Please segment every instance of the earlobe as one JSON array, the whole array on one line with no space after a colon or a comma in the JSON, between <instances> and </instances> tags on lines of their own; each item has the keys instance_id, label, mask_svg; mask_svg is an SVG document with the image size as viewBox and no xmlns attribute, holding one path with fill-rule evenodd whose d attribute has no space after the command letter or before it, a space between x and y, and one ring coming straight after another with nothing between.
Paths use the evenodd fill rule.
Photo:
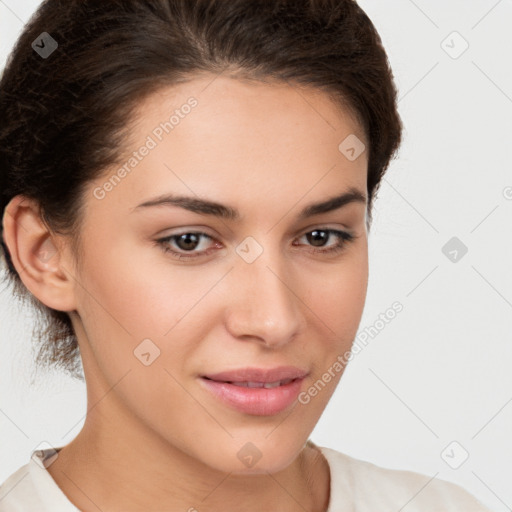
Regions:
<instances>
[{"instance_id":1,"label":"earlobe","mask_svg":"<svg viewBox=\"0 0 512 512\"><path fill-rule=\"evenodd\" d=\"M14 266L27 289L46 306L61 311L71 311L75 309L74 298L74 280L67 270L71 268L70 262L66 262L57 244L57 237L52 234L39 215L39 208L37 202L19 194L11 200L5 210L3 220L3 231L4 241L9 251Z\"/></svg>"}]
</instances>

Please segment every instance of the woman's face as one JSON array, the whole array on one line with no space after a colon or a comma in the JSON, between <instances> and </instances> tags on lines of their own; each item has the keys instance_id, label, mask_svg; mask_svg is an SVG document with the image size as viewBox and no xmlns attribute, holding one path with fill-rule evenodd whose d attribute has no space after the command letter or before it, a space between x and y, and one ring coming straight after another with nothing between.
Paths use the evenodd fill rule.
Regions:
<instances>
[{"instance_id":1,"label":"woman's face","mask_svg":"<svg viewBox=\"0 0 512 512\"><path fill-rule=\"evenodd\" d=\"M227 472L244 473L281 470L293 461L306 442L341 377L343 359L356 334L366 297L368 270L366 211L367 153L357 143L365 138L358 125L320 92L287 86L245 82L223 77L204 76L152 95L140 106L125 160L88 186L82 234L81 266L75 266L76 325L88 388L89 407L110 405L108 413L100 416L114 436L128 440L135 438L162 450L176 449L211 467ZM310 212L307 207L359 190L363 200L351 199L341 207ZM170 195L191 198L178 204L143 205ZM247 381L265 383L268 388L247 388ZM202 200L224 206L198 206ZM264 373L285 366L284 373ZM337 231L354 236L349 241ZM225 213L238 211L236 218Z\"/></svg>"}]
</instances>

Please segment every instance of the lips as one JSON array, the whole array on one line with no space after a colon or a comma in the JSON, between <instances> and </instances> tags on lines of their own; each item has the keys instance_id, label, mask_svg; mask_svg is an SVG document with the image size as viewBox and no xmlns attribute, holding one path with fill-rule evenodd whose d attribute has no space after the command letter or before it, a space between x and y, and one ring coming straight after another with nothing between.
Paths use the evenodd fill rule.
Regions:
<instances>
[{"instance_id":1,"label":"lips","mask_svg":"<svg viewBox=\"0 0 512 512\"><path fill-rule=\"evenodd\" d=\"M304 379L309 373L296 367L278 367L273 369L251 368L245 368L201 376L200 381L206 390L222 402L230 407L247 414L258 415L274 415L288 408L296 399L300 391Z\"/></svg>"}]
</instances>

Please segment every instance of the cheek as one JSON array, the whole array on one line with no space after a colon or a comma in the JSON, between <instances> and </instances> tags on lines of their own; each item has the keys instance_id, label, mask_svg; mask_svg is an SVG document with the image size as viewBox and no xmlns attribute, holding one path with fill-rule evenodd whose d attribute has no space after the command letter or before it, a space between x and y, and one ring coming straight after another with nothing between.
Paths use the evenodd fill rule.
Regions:
<instances>
[{"instance_id":1,"label":"cheek","mask_svg":"<svg viewBox=\"0 0 512 512\"><path fill-rule=\"evenodd\" d=\"M338 265L334 265L320 276L316 274L309 289L307 306L314 312L310 320L314 323L310 328L317 345L314 356L305 342L303 350L310 353L314 362L314 370L300 401L301 406L308 410L307 414L320 415L334 392L350 359L350 350L357 333L365 303L368 279L368 260L366 251L355 252Z\"/></svg>"},{"instance_id":2,"label":"cheek","mask_svg":"<svg viewBox=\"0 0 512 512\"><path fill-rule=\"evenodd\" d=\"M201 336L200 308L194 308L219 277L213 276L205 278L174 266L145 261L144 251L124 250L112 246L102 252L97 251L85 258L80 281L84 285L78 287L79 297L79 311L87 338L83 341L87 348L83 353L88 359L90 369L98 369L108 389L115 385L117 393L130 410L139 415L163 424L172 420L170 410L161 404L179 404L184 409L200 414L197 404L183 389L181 371L186 368ZM120 258L121 253L131 257ZM117 383L126 374L126 378Z\"/></svg>"},{"instance_id":3,"label":"cheek","mask_svg":"<svg viewBox=\"0 0 512 512\"><path fill-rule=\"evenodd\" d=\"M213 322L219 322L222 306L215 287L226 270L208 270L177 265L169 261L157 251L126 248L111 244L107 249L87 254L81 279L86 285L86 290L80 287L79 308L86 334L86 343L90 346L91 364L96 364L111 386L130 369L129 381L136 383L125 399L137 408L148 402L148 396L158 404L158 400L167 400L172 395L175 403L183 398L183 389L172 379L173 375L182 383L181 375L188 375L197 357L196 353L212 328Z\"/></svg>"},{"instance_id":4,"label":"cheek","mask_svg":"<svg viewBox=\"0 0 512 512\"><path fill-rule=\"evenodd\" d=\"M81 296L81 303L100 314L101 321L111 325L112 329L125 337L129 334L134 340L155 337L160 338L174 328L205 295L219 277L213 272L207 273L177 265L166 260L157 247L148 247L143 249L131 246L124 246L111 243L102 253L89 251L81 278L86 285Z\"/></svg>"},{"instance_id":5,"label":"cheek","mask_svg":"<svg viewBox=\"0 0 512 512\"><path fill-rule=\"evenodd\" d=\"M317 318L316 325L325 324L322 328L330 339L335 338L337 347L351 344L357 330L365 304L368 281L368 261L367 252L355 252L339 264L327 267L320 273L310 274L310 280L303 296L305 304L313 311Z\"/></svg>"},{"instance_id":6,"label":"cheek","mask_svg":"<svg viewBox=\"0 0 512 512\"><path fill-rule=\"evenodd\" d=\"M308 297L307 305L313 312L310 322L314 322L310 328L317 345L313 353L306 340L303 347L304 353L309 353L314 364L312 375L299 398L300 407L306 421L319 417L332 396L344 372L350 357L350 351L358 329L365 303L368 278L368 261L364 254L360 254L358 259L354 259L351 264L339 265L338 271L332 270L322 278L316 276L315 281L306 297ZM311 423L312 429L315 423Z\"/></svg>"}]
</instances>

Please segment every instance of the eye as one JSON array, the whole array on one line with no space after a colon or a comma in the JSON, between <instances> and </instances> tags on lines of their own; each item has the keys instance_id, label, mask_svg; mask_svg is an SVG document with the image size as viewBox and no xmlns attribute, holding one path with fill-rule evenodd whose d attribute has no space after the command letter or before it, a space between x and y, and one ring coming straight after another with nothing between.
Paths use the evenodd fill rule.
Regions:
<instances>
[{"instance_id":1,"label":"eye","mask_svg":"<svg viewBox=\"0 0 512 512\"><path fill-rule=\"evenodd\" d=\"M189 252L194 250L201 245L200 242L202 238L213 240L213 238L207 234L202 232L191 232L193 231L172 235L156 240L164 252L169 254L175 258L184 260L197 258L209 254L210 250L199 251L199 253L193 254L185 254L175 250L170 247L170 242L175 243L178 248L183 251Z\"/></svg>"},{"instance_id":2,"label":"eye","mask_svg":"<svg viewBox=\"0 0 512 512\"><path fill-rule=\"evenodd\" d=\"M323 243L334 235L337 240L334 244L326 248L314 249L310 251L314 253L335 254L339 253L345 249L348 243L354 240L355 236L347 232L338 230L323 228L318 228L303 235L307 240L308 242L313 244L313 247L323 247Z\"/></svg>"},{"instance_id":3,"label":"eye","mask_svg":"<svg viewBox=\"0 0 512 512\"><path fill-rule=\"evenodd\" d=\"M201 239L216 240L205 232L188 231L158 239L155 242L164 252L179 260L189 260L198 258L210 254L212 249L206 249L189 254L201 246ZM344 231L324 228L319 228L303 234L301 238L306 238L308 243L313 244L313 249L309 251L313 253L334 254L339 253L345 249L347 244L356 239L355 235L349 233ZM336 241L333 245L323 248L326 241L331 239L334 235ZM178 250L171 248L172 243Z\"/></svg>"}]
</instances>

